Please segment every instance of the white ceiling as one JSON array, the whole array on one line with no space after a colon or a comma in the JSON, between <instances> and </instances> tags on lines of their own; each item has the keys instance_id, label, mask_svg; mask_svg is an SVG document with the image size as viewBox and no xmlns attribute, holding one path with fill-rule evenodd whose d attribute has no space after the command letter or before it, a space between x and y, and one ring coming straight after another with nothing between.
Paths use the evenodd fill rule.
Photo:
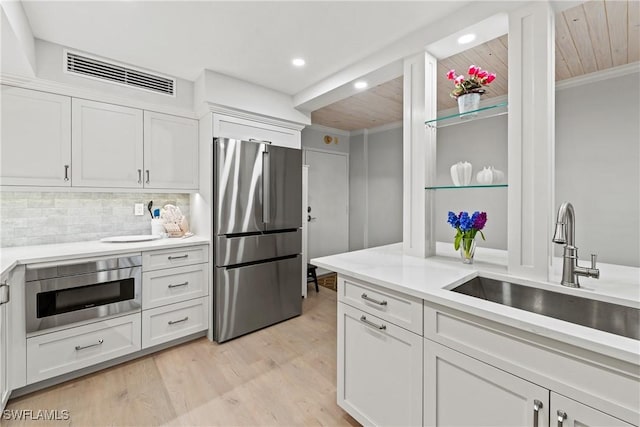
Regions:
<instances>
[{"instance_id":1,"label":"white ceiling","mask_svg":"<svg viewBox=\"0 0 640 427\"><path fill-rule=\"evenodd\" d=\"M55 43L136 66L193 81L205 68L268 87L292 95L322 80L416 30L438 20L463 6L468 2L454 1L361 1L341 2L299 1L278 2L209 1L22 1L35 37ZM308 64L300 70L291 66L291 58L299 56L305 58Z\"/></svg>"}]
</instances>

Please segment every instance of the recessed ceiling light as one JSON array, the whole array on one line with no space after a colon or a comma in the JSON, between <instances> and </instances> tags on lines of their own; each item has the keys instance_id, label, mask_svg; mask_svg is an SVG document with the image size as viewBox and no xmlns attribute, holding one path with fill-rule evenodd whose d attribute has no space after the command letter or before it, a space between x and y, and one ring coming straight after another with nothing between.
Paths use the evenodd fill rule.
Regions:
<instances>
[{"instance_id":1,"label":"recessed ceiling light","mask_svg":"<svg viewBox=\"0 0 640 427\"><path fill-rule=\"evenodd\" d=\"M475 40L476 39L476 35L472 33L470 33L459 37L456 41L460 44L466 44L471 42Z\"/></svg>"},{"instance_id":2,"label":"recessed ceiling light","mask_svg":"<svg viewBox=\"0 0 640 427\"><path fill-rule=\"evenodd\" d=\"M368 85L369 84L365 81L358 81L354 83L354 87L357 89L363 89L367 87Z\"/></svg>"},{"instance_id":3,"label":"recessed ceiling light","mask_svg":"<svg viewBox=\"0 0 640 427\"><path fill-rule=\"evenodd\" d=\"M292 60L292 64L297 67L301 67L305 65L305 60L301 58L295 58Z\"/></svg>"}]
</instances>

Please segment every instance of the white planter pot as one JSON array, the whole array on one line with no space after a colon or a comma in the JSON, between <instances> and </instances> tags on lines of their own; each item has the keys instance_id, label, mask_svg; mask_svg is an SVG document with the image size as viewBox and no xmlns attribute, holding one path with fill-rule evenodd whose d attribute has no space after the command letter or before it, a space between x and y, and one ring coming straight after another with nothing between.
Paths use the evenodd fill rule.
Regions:
<instances>
[{"instance_id":1,"label":"white planter pot","mask_svg":"<svg viewBox=\"0 0 640 427\"><path fill-rule=\"evenodd\" d=\"M477 110L479 107L481 94L477 93L469 93L467 94L460 95L457 99L459 111L461 114L470 111ZM468 119L476 116L478 113L462 114L460 117L464 119Z\"/></svg>"}]
</instances>

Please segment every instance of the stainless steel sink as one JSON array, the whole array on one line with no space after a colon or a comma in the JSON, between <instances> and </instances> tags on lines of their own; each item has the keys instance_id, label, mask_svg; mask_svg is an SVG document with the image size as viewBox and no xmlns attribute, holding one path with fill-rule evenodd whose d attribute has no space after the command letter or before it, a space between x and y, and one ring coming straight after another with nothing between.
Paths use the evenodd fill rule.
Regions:
<instances>
[{"instance_id":1,"label":"stainless steel sink","mask_svg":"<svg viewBox=\"0 0 640 427\"><path fill-rule=\"evenodd\" d=\"M640 340L640 309L559 293L498 280L477 277L451 290L452 291L501 304L573 323L630 338Z\"/></svg>"}]
</instances>

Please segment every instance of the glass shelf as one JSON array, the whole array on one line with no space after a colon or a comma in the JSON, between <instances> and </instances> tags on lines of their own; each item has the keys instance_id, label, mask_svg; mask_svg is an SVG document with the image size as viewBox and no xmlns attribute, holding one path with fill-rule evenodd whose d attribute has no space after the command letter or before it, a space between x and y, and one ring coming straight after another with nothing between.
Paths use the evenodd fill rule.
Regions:
<instances>
[{"instance_id":1,"label":"glass shelf","mask_svg":"<svg viewBox=\"0 0 640 427\"><path fill-rule=\"evenodd\" d=\"M432 128L439 128L466 123L476 120L499 116L503 115L508 113L507 102L502 102L497 104L483 107L476 110L469 111L464 113L458 113L444 116L434 119L426 121L425 125ZM469 115L472 114L477 114L471 118Z\"/></svg>"},{"instance_id":2,"label":"glass shelf","mask_svg":"<svg viewBox=\"0 0 640 427\"><path fill-rule=\"evenodd\" d=\"M508 184L493 184L489 185L469 185L465 186L445 185L439 186L425 187L425 189L430 190L454 189L462 189L485 188L501 188L508 187Z\"/></svg>"}]
</instances>

